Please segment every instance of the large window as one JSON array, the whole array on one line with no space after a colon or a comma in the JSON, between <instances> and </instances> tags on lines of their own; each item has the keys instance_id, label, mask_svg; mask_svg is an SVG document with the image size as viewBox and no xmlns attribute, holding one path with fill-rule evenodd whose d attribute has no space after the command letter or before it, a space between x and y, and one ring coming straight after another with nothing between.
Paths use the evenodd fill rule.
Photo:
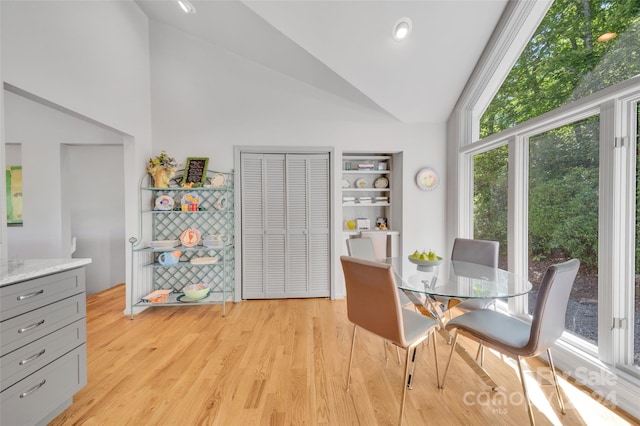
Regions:
<instances>
[{"instance_id":1,"label":"large window","mask_svg":"<svg viewBox=\"0 0 640 426\"><path fill-rule=\"evenodd\" d=\"M515 41L510 44L498 40L487 48L485 67L477 70L464 94L463 117L451 139L459 144L457 165L462 171L459 176L473 176L473 182L462 181L457 191L462 195L456 203L461 220L452 226L460 236L473 224L473 237L505 241L503 230L508 229L509 271L523 276L527 274L535 289L525 297L511 299L508 307L515 315L524 316L532 313L540 280L547 266L571 258L580 258L581 266L571 294L565 325L567 331L555 347L556 364L566 373L581 381L585 374L594 379L585 384L598 392L615 396L615 403L640 419L637 402L640 374L640 139L640 129L640 0L555 0L489 106L485 109L486 94L494 93L492 76L506 75L502 66L513 58L501 61L499 55L513 47L523 32L534 33L525 24L521 30L514 24L535 13L517 1L515 14L503 22ZM473 136L478 129L479 139L469 140L465 137L470 128ZM472 212L465 207L471 199L474 203Z\"/></svg>"},{"instance_id":2,"label":"large window","mask_svg":"<svg viewBox=\"0 0 640 426\"><path fill-rule=\"evenodd\" d=\"M508 128L631 77L640 73L640 0L555 0L539 27L481 118L481 138Z\"/></svg>"},{"instance_id":3,"label":"large window","mask_svg":"<svg viewBox=\"0 0 640 426\"><path fill-rule=\"evenodd\" d=\"M508 269L508 234L508 144L491 150L474 155L474 204L474 238L478 239L499 241L500 245L499 267Z\"/></svg>"},{"instance_id":4,"label":"large window","mask_svg":"<svg viewBox=\"0 0 640 426\"><path fill-rule=\"evenodd\" d=\"M599 116L595 116L531 137L529 141L529 179L528 214L529 278L535 288L529 295L528 313L532 314L541 278L549 265L575 258L581 260L581 267L573 287L569 303L565 326L566 330L583 338L591 343L598 344L598 263L599 143Z\"/></svg>"}]
</instances>

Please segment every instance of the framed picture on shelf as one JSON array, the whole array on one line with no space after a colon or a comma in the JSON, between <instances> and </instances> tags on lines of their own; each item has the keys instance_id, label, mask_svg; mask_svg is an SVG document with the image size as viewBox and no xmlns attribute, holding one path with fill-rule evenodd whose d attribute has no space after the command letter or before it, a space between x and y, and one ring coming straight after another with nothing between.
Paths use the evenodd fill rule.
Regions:
<instances>
[{"instance_id":1,"label":"framed picture on shelf","mask_svg":"<svg viewBox=\"0 0 640 426\"><path fill-rule=\"evenodd\" d=\"M183 185L192 183L195 186L203 186L206 182L206 177L208 165L209 157L188 157L186 161L183 178L181 183Z\"/></svg>"}]
</instances>

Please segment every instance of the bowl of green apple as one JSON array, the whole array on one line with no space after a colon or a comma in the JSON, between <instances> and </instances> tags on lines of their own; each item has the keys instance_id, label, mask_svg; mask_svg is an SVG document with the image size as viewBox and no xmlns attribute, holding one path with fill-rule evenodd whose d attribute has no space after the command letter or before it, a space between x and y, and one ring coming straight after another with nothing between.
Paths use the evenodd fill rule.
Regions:
<instances>
[{"instance_id":1,"label":"bowl of green apple","mask_svg":"<svg viewBox=\"0 0 640 426\"><path fill-rule=\"evenodd\" d=\"M436 253L431 250L427 251L422 251L416 250L414 253L408 256L408 260L412 263L417 264L417 271L422 271L429 272L433 270L434 266L437 266L442 263L443 258L436 255Z\"/></svg>"}]
</instances>

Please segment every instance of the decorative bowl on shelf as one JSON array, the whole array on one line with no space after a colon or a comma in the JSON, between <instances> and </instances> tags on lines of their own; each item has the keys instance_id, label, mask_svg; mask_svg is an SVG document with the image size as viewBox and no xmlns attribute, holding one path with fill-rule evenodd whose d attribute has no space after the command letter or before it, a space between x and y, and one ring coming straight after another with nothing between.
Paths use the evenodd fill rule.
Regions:
<instances>
[{"instance_id":1,"label":"decorative bowl on shelf","mask_svg":"<svg viewBox=\"0 0 640 426\"><path fill-rule=\"evenodd\" d=\"M210 284L198 283L196 284L190 284L184 287L183 290L184 295L190 299L195 300L199 300L205 298L208 294L210 290Z\"/></svg>"},{"instance_id":2,"label":"decorative bowl on shelf","mask_svg":"<svg viewBox=\"0 0 640 426\"><path fill-rule=\"evenodd\" d=\"M417 269L420 271L428 272L432 271L434 266L437 266L441 264L444 258L438 256L436 260L425 260L417 259L411 256L408 256L409 261L417 265Z\"/></svg>"}]
</instances>

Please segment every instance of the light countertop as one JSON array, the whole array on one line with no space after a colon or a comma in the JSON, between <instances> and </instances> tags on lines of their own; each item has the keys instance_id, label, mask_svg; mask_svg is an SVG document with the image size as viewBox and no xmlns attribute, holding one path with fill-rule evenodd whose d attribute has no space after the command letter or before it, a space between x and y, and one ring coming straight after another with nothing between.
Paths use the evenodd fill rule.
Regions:
<instances>
[{"instance_id":1,"label":"light countertop","mask_svg":"<svg viewBox=\"0 0 640 426\"><path fill-rule=\"evenodd\" d=\"M19 259L0 262L0 286L2 286L63 271L77 268L91 263L91 258L53 258L51 259Z\"/></svg>"},{"instance_id":2,"label":"light countertop","mask_svg":"<svg viewBox=\"0 0 640 426\"><path fill-rule=\"evenodd\" d=\"M386 235L399 235L400 233L399 231L389 230L370 229L372 230L364 230L367 232L384 232L388 234ZM343 230L343 234L348 235L359 235L361 231L359 230Z\"/></svg>"}]
</instances>

